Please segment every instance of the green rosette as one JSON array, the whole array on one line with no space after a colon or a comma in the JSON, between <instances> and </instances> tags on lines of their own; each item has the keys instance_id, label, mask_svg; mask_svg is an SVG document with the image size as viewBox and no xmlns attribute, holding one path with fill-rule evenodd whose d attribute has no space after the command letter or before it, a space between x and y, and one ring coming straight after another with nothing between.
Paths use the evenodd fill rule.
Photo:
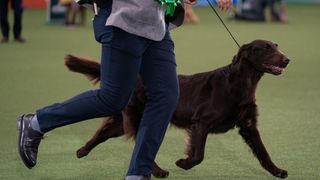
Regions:
<instances>
[{"instance_id":1,"label":"green rosette","mask_svg":"<svg viewBox=\"0 0 320 180\"><path fill-rule=\"evenodd\" d=\"M165 14L171 16L173 16L177 5L179 4L177 3L181 3L180 0L155 0L157 1L161 4L165 6Z\"/></svg>"}]
</instances>

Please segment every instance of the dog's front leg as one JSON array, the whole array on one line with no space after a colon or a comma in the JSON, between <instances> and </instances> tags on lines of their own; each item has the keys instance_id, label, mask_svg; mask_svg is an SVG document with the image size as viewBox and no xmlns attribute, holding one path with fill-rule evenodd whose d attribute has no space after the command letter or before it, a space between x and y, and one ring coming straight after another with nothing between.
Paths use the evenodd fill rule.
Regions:
<instances>
[{"instance_id":1,"label":"dog's front leg","mask_svg":"<svg viewBox=\"0 0 320 180\"><path fill-rule=\"evenodd\" d=\"M189 134L189 141L187 145L187 152L186 152L188 157L185 159L181 159L175 162L177 166L186 170L190 169L196 165L200 164L202 161L204 157L205 146L208 133L207 126L203 124L199 123L194 123L191 127Z\"/></svg>"},{"instance_id":2,"label":"dog's front leg","mask_svg":"<svg viewBox=\"0 0 320 180\"><path fill-rule=\"evenodd\" d=\"M158 166L156 162L154 162L152 169L152 175L158 178L167 178L169 176L169 172L165 170L164 170Z\"/></svg>"},{"instance_id":3,"label":"dog's front leg","mask_svg":"<svg viewBox=\"0 0 320 180\"><path fill-rule=\"evenodd\" d=\"M280 178L286 178L288 175L287 171L279 168L273 163L262 141L258 130L256 126L240 126L240 128L239 132L245 141L249 146L259 161L262 166L273 175Z\"/></svg>"}]
</instances>

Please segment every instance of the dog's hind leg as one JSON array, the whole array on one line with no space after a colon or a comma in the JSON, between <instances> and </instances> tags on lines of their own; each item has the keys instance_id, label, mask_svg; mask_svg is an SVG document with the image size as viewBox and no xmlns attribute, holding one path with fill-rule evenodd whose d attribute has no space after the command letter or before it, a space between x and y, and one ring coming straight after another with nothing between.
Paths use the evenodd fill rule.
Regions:
<instances>
[{"instance_id":1,"label":"dog's hind leg","mask_svg":"<svg viewBox=\"0 0 320 180\"><path fill-rule=\"evenodd\" d=\"M288 175L287 171L279 168L273 163L262 141L258 130L256 126L249 126L251 127L244 126L240 126L240 128L239 132L245 141L249 146L259 161L262 166L269 172L273 175L280 178L286 178Z\"/></svg>"},{"instance_id":2,"label":"dog's hind leg","mask_svg":"<svg viewBox=\"0 0 320 180\"><path fill-rule=\"evenodd\" d=\"M79 149L78 149L76 154L78 158L81 158L89 154L90 151L99 144L105 141L110 138L122 136L124 134L123 123L123 119L121 114L106 118L102 123L101 127L98 129L94 135L84 146Z\"/></svg>"},{"instance_id":3,"label":"dog's hind leg","mask_svg":"<svg viewBox=\"0 0 320 180\"><path fill-rule=\"evenodd\" d=\"M208 133L207 127L205 125L198 123L194 123L191 127L189 134L189 141L187 145L187 150L186 155L187 153L187 158L176 161L177 166L186 170L190 169L196 165L200 164L202 161L204 157L205 146Z\"/></svg>"}]
</instances>

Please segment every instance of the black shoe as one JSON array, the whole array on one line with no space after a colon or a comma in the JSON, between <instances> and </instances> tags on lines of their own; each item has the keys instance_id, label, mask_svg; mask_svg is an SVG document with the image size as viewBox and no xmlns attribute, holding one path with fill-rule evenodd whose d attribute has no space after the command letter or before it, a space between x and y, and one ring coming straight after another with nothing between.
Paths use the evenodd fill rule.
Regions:
<instances>
[{"instance_id":1,"label":"black shoe","mask_svg":"<svg viewBox=\"0 0 320 180\"><path fill-rule=\"evenodd\" d=\"M25 43L27 41L23 38L21 37L17 37L16 36L15 41L21 43Z\"/></svg>"},{"instance_id":2,"label":"black shoe","mask_svg":"<svg viewBox=\"0 0 320 180\"><path fill-rule=\"evenodd\" d=\"M8 43L9 42L9 38L7 37L3 37L0 42L1 43Z\"/></svg>"},{"instance_id":3,"label":"black shoe","mask_svg":"<svg viewBox=\"0 0 320 180\"><path fill-rule=\"evenodd\" d=\"M17 120L17 124L19 132L19 137L18 148L20 156L25 165L30 169L35 166L37 162L37 158L38 148L40 143L43 138L43 134L31 128L31 121L35 114L27 114L20 116Z\"/></svg>"}]
</instances>

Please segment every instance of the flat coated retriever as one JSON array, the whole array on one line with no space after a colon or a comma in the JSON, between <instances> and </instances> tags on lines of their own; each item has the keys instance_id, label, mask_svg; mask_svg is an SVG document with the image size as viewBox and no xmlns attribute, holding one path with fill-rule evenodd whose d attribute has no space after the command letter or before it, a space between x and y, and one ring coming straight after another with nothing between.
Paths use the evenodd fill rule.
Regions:
<instances>
[{"instance_id":1,"label":"flat coated retriever","mask_svg":"<svg viewBox=\"0 0 320 180\"><path fill-rule=\"evenodd\" d=\"M179 103L170 123L182 129L186 130L188 137L188 142L186 145L186 158L177 160L176 165L183 169L187 170L201 163L204 157L205 146L207 137L209 133L224 133L236 127L239 128L239 133L250 148L264 169L273 175L280 178L286 178L288 175L287 171L279 168L273 163L260 137L257 127L257 118L258 114L255 93L258 83L264 73L268 73L276 75L280 75L289 63L287 56L280 52L276 44L272 42L263 40L256 40L248 44L242 46L230 64L212 71L200 73L192 75L179 75L180 93ZM106 118L93 137L82 147L77 152L77 158L85 157L94 147L110 138L126 135L134 138L138 130L146 100L142 83L138 80L135 91L128 105L121 114L116 115ZM66 66L72 71L84 74L96 83L100 81L100 63L69 55L66 58ZM167 177L170 173L162 169L155 163L151 173L156 177Z\"/></svg>"}]
</instances>

